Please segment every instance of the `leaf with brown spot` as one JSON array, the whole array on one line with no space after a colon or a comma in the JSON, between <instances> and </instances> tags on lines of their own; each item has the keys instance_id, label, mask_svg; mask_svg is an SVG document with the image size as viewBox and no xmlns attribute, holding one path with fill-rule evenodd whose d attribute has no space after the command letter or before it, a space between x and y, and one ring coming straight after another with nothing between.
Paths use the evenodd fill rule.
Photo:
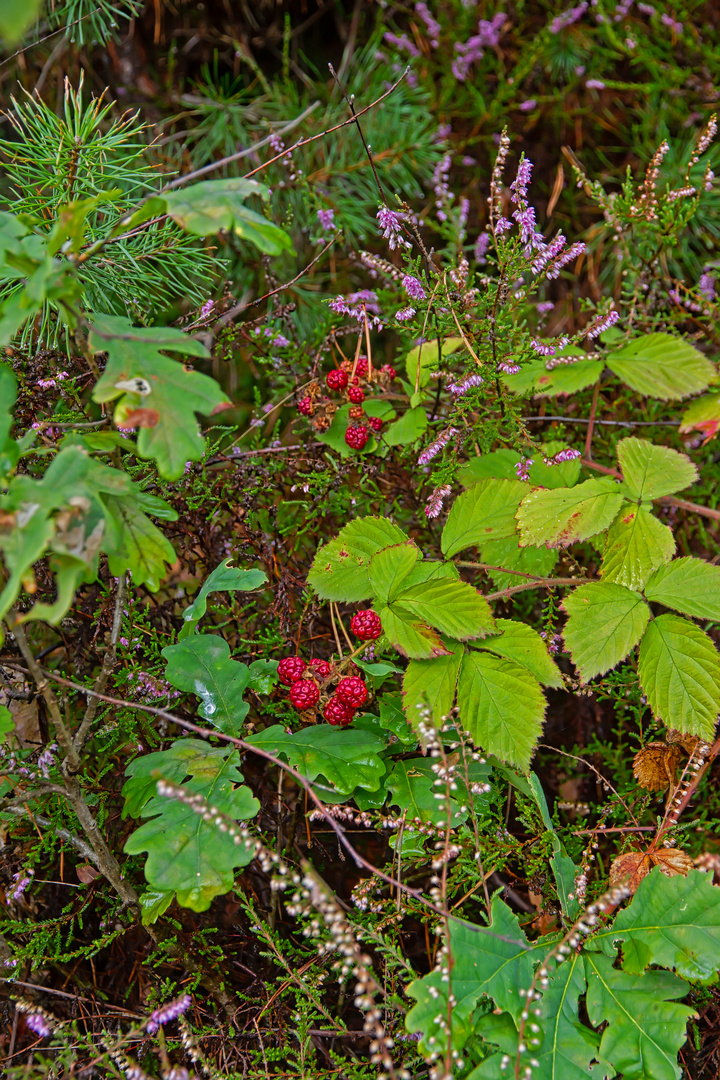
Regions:
<instances>
[{"instance_id":1,"label":"leaf with brown spot","mask_svg":"<svg viewBox=\"0 0 720 1080\"><path fill-rule=\"evenodd\" d=\"M649 791L661 791L677 783L677 768L683 756L681 747L676 744L670 746L663 742L653 742L648 744L637 753L633 760L633 773L639 785Z\"/></svg>"},{"instance_id":2,"label":"leaf with brown spot","mask_svg":"<svg viewBox=\"0 0 720 1080\"><path fill-rule=\"evenodd\" d=\"M125 411L120 405L116 412L116 422L119 427L123 429L140 428L151 428L156 427L160 419L160 415L157 410L148 408L138 408Z\"/></svg>"}]
</instances>

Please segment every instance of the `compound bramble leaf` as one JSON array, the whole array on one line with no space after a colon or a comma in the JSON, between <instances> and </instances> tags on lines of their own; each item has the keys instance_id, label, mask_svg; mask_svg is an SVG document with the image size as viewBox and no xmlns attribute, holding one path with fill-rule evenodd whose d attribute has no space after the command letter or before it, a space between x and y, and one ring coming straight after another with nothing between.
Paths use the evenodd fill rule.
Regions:
<instances>
[{"instance_id":1,"label":"compound bramble leaf","mask_svg":"<svg viewBox=\"0 0 720 1080\"><path fill-rule=\"evenodd\" d=\"M438 727L442 718L450 713L455 699L456 688L460 665L464 651L464 646L455 642L447 644L453 649L447 655L428 660L412 660L408 663L403 680L403 708L410 724L417 723L419 712L424 706L430 709L433 721Z\"/></svg>"},{"instance_id":2,"label":"compound bramble leaf","mask_svg":"<svg viewBox=\"0 0 720 1080\"><path fill-rule=\"evenodd\" d=\"M691 557L677 559L655 571L647 582L644 591L648 600L660 603L695 618L704 619L720 620L720 568L702 559Z\"/></svg>"},{"instance_id":3,"label":"compound bramble leaf","mask_svg":"<svg viewBox=\"0 0 720 1080\"><path fill-rule=\"evenodd\" d=\"M435 579L401 590L390 605L392 612L403 619L418 619L457 640L468 640L483 637L494 629L494 621L491 609L482 595L470 584L457 580Z\"/></svg>"},{"instance_id":4,"label":"compound bramble leaf","mask_svg":"<svg viewBox=\"0 0 720 1080\"><path fill-rule=\"evenodd\" d=\"M662 400L678 400L706 389L708 385L716 381L715 368L711 361L685 340L666 333L654 333L634 339L606 357L608 367L626 384L641 394Z\"/></svg>"},{"instance_id":5,"label":"compound bramble leaf","mask_svg":"<svg viewBox=\"0 0 720 1080\"><path fill-rule=\"evenodd\" d=\"M406 579L413 569L420 555L420 551L411 540L382 549L370 558L368 570L373 596L384 604L393 600L404 585Z\"/></svg>"},{"instance_id":6,"label":"compound bramble leaf","mask_svg":"<svg viewBox=\"0 0 720 1080\"><path fill-rule=\"evenodd\" d=\"M561 675L555 663L551 658L544 640L532 627L514 620L506 619L497 619L494 626L499 633L485 639L482 646L483 649L511 659L527 668L541 684L557 688L563 685Z\"/></svg>"},{"instance_id":7,"label":"compound bramble leaf","mask_svg":"<svg viewBox=\"0 0 720 1080\"><path fill-rule=\"evenodd\" d=\"M539 683L526 667L514 661L485 652L472 650L466 652L461 665L458 687L458 704L460 720L478 747L523 769L527 768L541 731L546 707L546 702Z\"/></svg>"},{"instance_id":8,"label":"compound bramble leaf","mask_svg":"<svg viewBox=\"0 0 720 1080\"><path fill-rule=\"evenodd\" d=\"M479 546L490 540L512 537L516 535L515 513L527 489L526 485L516 480L487 479L472 485L454 501L442 534L442 551L448 559L467 547Z\"/></svg>"},{"instance_id":9,"label":"compound bramble leaf","mask_svg":"<svg viewBox=\"0 0 720 1080\"><path fill-rule=\"evenodd\" d=\"M641 590L654 570L670 561L675 551L675 541L671 529L656 518L645 508L626 502L608 531L600 574L604 580L624 585L631 589Z\"/></svg>"}]
</instances>

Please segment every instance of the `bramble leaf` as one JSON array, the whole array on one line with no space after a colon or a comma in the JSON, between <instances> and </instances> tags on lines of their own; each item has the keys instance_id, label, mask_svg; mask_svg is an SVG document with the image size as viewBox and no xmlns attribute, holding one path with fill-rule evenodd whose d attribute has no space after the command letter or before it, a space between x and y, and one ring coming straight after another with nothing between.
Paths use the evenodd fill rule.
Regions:
<instances>
[{"instance_id":1,"label":"bramble leaf","mask_svg":"<svg viewBox=\"0 0 720 1080\"><path fill-rule=\"evenodd\" d=\"M207 597L213 592L222 592L253 591L267 582L267 574L257 569L241 569L229 566L231 560L227 559L213 570L196 595L195 600L183 612L183 625L178 635L178 641L196 632L198 623L205 614L207 607Z\"/></svg>"},{"instance_id":2,"label":"bramble leaf","mask_svg":"<svg viewBox=\"0 0 720 1080\"><path fill-rule=\"evenodd\" d=\"M131 762L126 771L130 778L122 790L126 800L124 813L154 819L146 822L128 838L123 849L130 855L146 852L145 877L152 889L163 892L176 891L179 903L196 911L207 911L213 898L232 889L235 868L249 863L255 854L254 844L236 843L230 833L221 831L216 821L205 821L202 815L177 798L156 796L157 777L183 785L185 789L200 796L227 818L237 821L252 818L261 807L247 786L236 786L244 780L238 768L240 761L238 753L228 748L216 749L199 740L184 738L177 741L166 751L150 754Z\"/></svg>"},{"instance_id":3,"label":"bramble leaf","mask_svg":"<svg viewBox=\"0 0 720 1080\"><path fill-rule=\"evenodd\" d=\"M397 612L390 607L380 605L377 611L382 623L383 630L388 641L397 651L411 659L425 659L447 655L448 651L438 633L424 622L420 621L408 613Z\"/></svg>"},{"instance_id":4,"label":"bramble leaf","mask_svg":"<svg viewBox=\"0 0 720 1080\"><path fill-rule=\"evenodd\" d=\"M606 357L607 366L625 383L638 393L662 400L678 400L704 390L717 379L713 363L687 341L666 333L652 333L634 339Z\"/></svg>"},{"instance_id":5,"label":"bramble leaf","mask_svg":"<svg viewBox=\"0 0 720 1080\"><path fill-rule=\"evenodd\" d=\"M219 730L229 735L238 736L242 728L242 723L250 706L242 699L250 681L250 670L245 664L230 659L230 649L226 641L217 635L208 634L190 637L161 651L167 662L166 677L171 684L181 690L195 694L202 702L198 710L199 714Z\"/></svg>"},{"instance_id":6,"label":"bramble leaf","mask_svg":"<svg viewBox=\"0 0 720 1080\"><path fill-rule=\"evenodd\" d=\"M688 620L675 615L663 614L654 620L645 633L640 648L638 670L640 684L655 717L684 734L695 735L707 741L712 741L720 705L720 657L710 637Z\"/></svg>"},{"instance_id":7,"label":"bramble leaf","mask_svg":"<svg viewBox=\"0 0 720 1080\"><path fill-rule=\"evenodd\" d=\"M420 551L411 540L382 549L371 557L368 568L370 583L374 597L384 604L392 601L403 586L407 577L413 569L420 555Z\"/></svg>"},{"instance_id":8,"label":"bramble leaf","mask_svg":"<svg viewBox=\"0 0 720 1080\"><path fill-rule=\"evenodd\" d=\"M618 584L599 582L581 585L565 598L563 606L569 617L563 633L566 645L584 683L616 666L640 640L650 619L650 610L640 594Z\"/></svg>"},{"instance_id":9,"label":"bramble leaf","mask_svg":"<svg viewBox=\"0 0 720 1080\"><path fill-rule=\"evenodd\" d=\"M642 506L626 502L621 506L619 514L608 531L600 574L605 581L617 583L641 591L653 571L671 559L675 551L675 542L671 528L661 522Z\"/></svg>"},{"instance_id":10,"label":"bramble leaf","mask_svg":"<svg viewBox=\"0 0 720 1080\"><path fill-rule=\"evenodd\" d=\"M310 782L320 777L341 793L349 793L358 787L373 791L377 790L385 770L385 763L378 755L385 745L384 739L367 731L351 728L342 730L328 725L311 726L291 734L277 724L257 734L247 736L246 742L284 759Z\"/></svg>"},{"instance_id":11,"label":"bramble leaf","mask_svg":"<svg viewBox=\"0 0 720 1080\"><path fill-rule=\"evenodd\" d=\"M415 441L426 429L428 425L426 410L421 407L408 409L396 420L389 425L383 433L383 441L390 446L405 446Z\"/></svg>"},{"instance_id":12,"label":"bramble leaf","mask_svg":"<svg viewBox=\"0 0 720 1080\"><path fill-rule=\"evenodd\" d=\"M492 612L486 600L473 586L461 581L438 578L399 591L391 605L392 613L404 619L418 619L457 640L463 641L483 637L493 629L494 623Z\"/></svg>"},{"instance_id":13,"label":"bramble leaf","mask_svg":"<svg viewBox=\"0 0 720 1080\"><path fill-rule=\"evenodd\" d=\"M417 386L421 389L427 385L430 380L430 372L438 368L440 354L444 358L458 351L464 345L461 337L447 337L438 349L438 339L428 340L410 350L407 354L405 362L407 377L413 389ZM418 377L418 364L420 368Z\"/></svg>"},{"instance_id":14,"label":"bramble leaf","mask_svg":"<svg viewBox=\"0 0 720 1080\"><path fill-rule=\"evenodd\" d=\"M442 533L442 550L447 559L465 548L482 545L490 540L510 538L516 535L515 513L528 487L518 480L505 480L487 479L471 486L454 501Z\"/></svg>"},{"instance_id":15,"label":"bramble leaf","mask_svg":"<svg viewBox=\"0 0 720 1080\"><path fill-rule=\"evenodd\" d=\"M620 508L623 498L617 484L612 479L589 479L573 487L552 490L540 489L530 492L522 501L516 515L520 533L520 546L545 545L549 548L568 546L577 541L584 540L608 528Z\"/></svg>"},{"instance_id":16,"label":"bramble leaf","mask_svg":"<svg viewBox=\"0 0 720 1080\"><path fill-rule=\"evenodd\" d=\"M546 701L539 684L526 667L512 660L473 650L467 651L462 661L458 685L458 704L460 720L476 744L488 752L525 770L528 766L541 731L546 707Z\"/></svg>"},{"instance_id":17,"label":"bramble leaf","mask_svg":"<svg viewBox=\"0 0 720 1080\"><path fill-rule=\"evenodd\" d=\"M720 567L698 558L685 557L677 559L655 571L647 582L644 591L648 600L660 603L695 618L720 620Z\"/></svg>"},{"instance_id":18,"label":"bramble leaf","mask_svg":"<svg viewBox=\"0 0 720 1080\"><path fill-rule=\"evenodd\" d=\"M528 625L509 619L497 619L495 625L498 634L486 638L481 645L483 649L515 661L527 668L542 685L558 688L563 686L561 674L548 652L547 646L538 632Z\"/></svg>"},{"instance_id":19,"label":"bramble leaf","mask_svg":"<svg viewBox=\"0 0 720 1080\"><path fill-rule=\"evenodd\" d=\"M642 500L653 500L671 494L689 486L697 480L697 468L687 456L667 447L656 445L646 440L631 437L621 440L617 445L617 453L626 489L631 498Z\"/></svg>"},{"instance_id":20,"label":"bramble leaf","mask_svg":"<svg viewBox=\"0 0 720 1080\"><path fill-rule=\"evenodd\" d=\"M424 706L430 707L433 722L438 726L442 717L449 714L453 706L460 665L464 652L464 646L450 641L447 646L453 650L446 655L429 660L412 660L408 663L403 679L403 708L410 724L418 717L418 710Z\"/></svg>"},{"instance_id":21,"label":"bramble leaf","mask_svg":"<svg viewBox=\"0 0 720 1080\"><path fill-rule=\"evenodd\" d=\"M353 520L342 529L336 537L317 551L307 581L321 598L337 601L356 602L370 598L373 594L369 573L369 562L372 556L385 547L405 543L408 535L386 518L365 517Z\"/></svg>"},{"instance_id":22,"label":"bramble leaf","mask_svg":"<svg viewBox=\"0 0 720 1080\"><path fill-rule=\"evenodd\" d=\"M681 422L679 429L680 434L684 434L694 430L702 431L705 436L704 442L708 442L716 436L720 427L720 391L704 395L691 403L682 415Z\"/></svg>"},{"instance_id":23,"label":"bramble leaf","mask_svg":"<svg viewBox=\"0 0 720 1080\"><path fill-rule=\"evenodd\" d=\"M459 472L459 478L465 487L482 480L491 478L517 480L516 466L523 456L515 450L502 449L473 458ZM581 467L580 459L576 458L550 466L546 465L539 456L529 468L528 472L530 485L548 488L570 487L575 485L579 479ZM552 441L543 445L542 451L546 457L552 458L554 454L565 448L566 442Z\"/></svg>"},{"instance_id":24,"label":"bramble leaf","mask_svg":"<svg viewBox=\"0 0 720 1080\"><path fill-rule=\"evenodd\" d=\"M523 366L519 374L502 376L502 381L515 393L526 393L533 390L534 396L545 396L552 397L577 392L597 382L601 375L604 367L603 361L589 360L579 360L569 364L561 364L547 371L545 358L537 357L528 364ZM572 348L567 348L559 355L572 355L580 352Z\"/></svg>"},{"instance_id":25,"label":"bramble leaf","mask_svg":"<svg viewBox=\"0 0 720 1080\"><path fill-rule=\"evenodd\" d=\"M487 571L498 590L521 583L522 579L518 574L527 574L541 578L550 575L558 560L558 554L555 549L543 547L520 547L518 534L510 537L487 541L480 549L481 560L492 567L501 567L517 571L515 574L497 569L492 569Z\"/></svg>"}]
</instances>

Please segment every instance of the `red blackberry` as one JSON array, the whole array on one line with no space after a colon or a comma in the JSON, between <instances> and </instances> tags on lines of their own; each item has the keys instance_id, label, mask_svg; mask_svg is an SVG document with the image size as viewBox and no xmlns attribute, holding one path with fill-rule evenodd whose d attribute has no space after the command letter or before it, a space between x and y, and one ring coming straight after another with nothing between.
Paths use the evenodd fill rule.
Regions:
<instances>
[{"instance_id":1,"label":"red blackberry","mask_svg":"<svg viewBox=\"0 0 720 1080\"><path fill-rule=\"evenodd\" d=\"M350 425L347 429L345 436L345 441L347 445L353 449L362 450L369 438L369 430L363 425L358 426Z\"/></svg>"},{"instance_id":2,"label":"red blackberry","mask_svg":"<svg viewBox=\"0 0 720 1080\"><path fill-rule=\"evenodd\" d=\"M290 686L298 680L302 678L306 668L306 662L301 658L297 656L290 656L284 658L279 662L277 672L279 681L285 685Z\"/></svg>"},{"instance_id":3,"label":"red blackberry","mask_svg":"<svg viewBox=\"0 0 720 1080\"><path fill-rule=\"evenodd\" d=\"M356 366L355 371L356 376L363 378L367 376L368 372L368 362L366 357L360 357L357 362Z\"/></svg>"},{"instance_id":4,"label":"red blackberry","mask_svg":"<svg viewBox=\"0 0 720 1080\"><path fill-rule=\"evenodd\" d=\"M332 667L330 663L321 659L314 659L309 662L308 669L319 679L324 679L328 677L332 671Z\"/></svg>"},{"instance_id":5,"label":"red blackberry","mask_svg":"<svg viewBox=\"0 0 720 1080\"><path fill-rule=\"evenodd\" d=\"M371 417L368 421L369 425L373 431L379 432L383 427L383 420L378 417Z\"/></svg>"},{"instance_id":6,"label":"red blackberry","mask_svg":"<svg viewBox=\"0 0 720 1080\"><path fill-rule=\"evenodd\" d=\"M365 398L365 394L360 386L351 386L348 390L347 395L350 401L355 404L361 404Z\"/></svg>"},{"instance_id":7,"label":"red blackberry","mask_svg":"<svg viewBox=\"0 0 720 1080\"><path fill-rule=\"evenodd\" d=\"M396 378L396 370L390 364L386 364L381 367L381 372L385 374L392 380Z\"/></svg>"},{"instance_id":8,"label":"red blackberry","mask_svg":"<svg viewBox=\"0 0 720 1080\"><path fill-rule=\"evenodd\" d=\"M378 639L382 632L382 626L381 621L376 612L371 609L357 611L352 617L350 626L351 630L360 640L366 641Z\"/></svg>"},{"instance_id":9,"label":"red blackberry","mask_svg":"<svg viewBox=\"0 0 720 1080\"><path fill-rule=\"evenodd\" d=\"M305 416L311 416L313 412L313 404L312 399L308 396L307 396L298 401L297 406L299 412Z\"/></svg>"},{"instance_id":10,"label":"red blackberry","mask_svg":"<svg viewBox=\"0 0 720 1080\"><path fill-rule=\"evenodd\" d=\"M291 686L289 695L292 705L299 710L305 710L314 707L319 701L320 692L315 683L307 679L300 679Z\"/></svg>"},{"instance_id":11,"label":"red blackberry","mask_svg":"<svg viewBox=\"0 0 720 1080\"><path fill-rule=\"evenodd\" d=\"M339 369L333 369L326 375L326 383L329 389L335 391L341 391L348 385L348 375L346 371Z\"/></svg>"},{"instance_id":12,"label":"red blackberry","mask_svg":"<svg viewBox=\"0 0 720 1080\"><path fill-rule=\"evenodd\" d=\"M336 696L332 696L327 703L323 712L324 717L328 723L334 726L347 726L351 721L354 714L354 709L346 704Z\"/></svg>"},{"instance_id":13,"label":"red blackberry","mask_svg":"<svg viewBox=\"0 0 720 1080\"><path fill-rule=\"evenodd\" d=\"M336 688L336 696L345 704L352 708L356 709L362 706L366 702L368 694L366 686L363 680L357 677L345 677L340 680Z\"/></svg>"}]
</instances>

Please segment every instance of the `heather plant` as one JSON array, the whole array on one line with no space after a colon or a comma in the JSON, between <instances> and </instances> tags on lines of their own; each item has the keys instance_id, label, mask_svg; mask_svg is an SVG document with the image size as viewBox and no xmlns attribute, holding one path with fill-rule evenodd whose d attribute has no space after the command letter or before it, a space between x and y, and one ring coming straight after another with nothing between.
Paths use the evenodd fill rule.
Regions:
<instances>
[{"instance_id":1,"label":"heather plant","mask_svg":"<svg viewBox=\"0 0 720 1080\"><path fill-rule=\"evenodd\" d=\"M533 183L533 157L502 129L479 196L462 193L447 131L432 145L436 114L402 137L418 151L414 164L388 129L434 100L421 65L442 55L450 9L420 5L384 42L418 62L417 81L376 57L377 38L338 69L322 116L290 81L299 63L286 25L276 81L247 61L267 99L253 115L246 79L201 75L214 91L189 104L199 128L176 178L155 176L138 124L66 84L58 112L39 98L18 104L4 149L10 181L1 218L0 520L3 701L0 710L0 820L9 855L1 877L0 960L10 1035L2 1045L12 1078L94 1070L132 1080L200 1076L425 1077L688 1076L688 1022L710 1026L720 935L716 857L720 588L713 438L717 428L714 274L691 264L713 192L713 116L689 139L660 141L640 168L602 176L572 158L589 228L552 227ZM499 67L519 25L501 13L458 6L451 70L461 115L474 99L474 77ZM553 79L571 78L560 48L613 45L629 19L656 25L657 12L582 5L555 13L522 64L553 56ZM293 145L262 126L289 110L318 128ZM321 287L304 312L291 310L295 281L322 262ZM247 312L238 282L268 308Z\"/></svg>"}]
</instances>

